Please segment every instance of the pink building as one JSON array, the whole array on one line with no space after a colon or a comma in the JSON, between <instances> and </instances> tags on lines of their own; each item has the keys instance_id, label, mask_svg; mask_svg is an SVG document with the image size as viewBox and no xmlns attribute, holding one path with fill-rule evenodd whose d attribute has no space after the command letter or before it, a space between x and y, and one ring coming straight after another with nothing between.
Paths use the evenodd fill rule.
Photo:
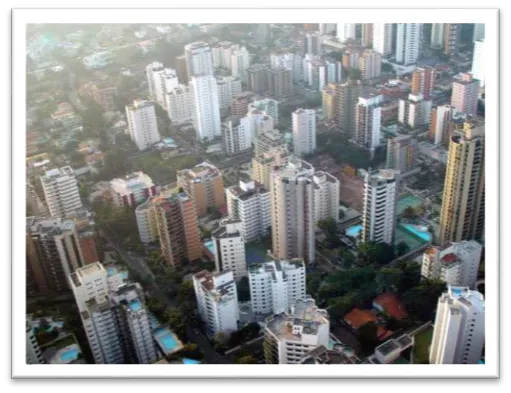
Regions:
<instances>
[{"instance_id":1,"label":"pink building","mask_svg":"<svg viewBox=\"0 0 511 393\"><path fill-rule=\"evenodd\" d=\"M472 74L468 73L464 73L454 79L452 86L452 91L451 104L457 111L462 112L468 115L476 115L477 113L478 98L480 85L480 81L473 78Z\"/></svg>"},{"instance_id":2,"label":"pink building","mask_svg":"<svg viewBox=\"0 0 511 393\"><path fill-rule=\"evenodd\" d=\"M150 177L142 172L134 172L122 178L117 178L110 181L111 196L115 204L120 207L125 206L134 206L145 201L151 196L155 196L159 191L157 186L155 185Z\"/></svg>"}]
</instances>

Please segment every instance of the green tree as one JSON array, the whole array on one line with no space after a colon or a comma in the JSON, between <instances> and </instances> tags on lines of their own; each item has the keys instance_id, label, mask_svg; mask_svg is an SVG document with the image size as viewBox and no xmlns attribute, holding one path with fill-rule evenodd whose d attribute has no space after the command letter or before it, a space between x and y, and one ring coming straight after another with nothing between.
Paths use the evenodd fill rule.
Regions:
<instances>
[{"instance_id":1,"label":"green tree","mask_svg":"<svg viewBox=\"0 0 511 393\"><path fill-rule=\"evenodd\" d=\"M168 323L170 327L179 337L183 337L186 335L186 331L187 323L186 318L180 310L176 308L172 308L167 310L164 314L164 320Z\"/></svg>"},{"instance_id":2,"label":"green tree","mask_svg":"<svg viewBox=\"0 0 511 393\"><path fill-rule=\"evenodd\" d=\"M257 364L258 362L256 358L251 355L246 355L235 360L235 364Z\"/></svg>"},{"instance_id":3,"label":"green tree","mask_svg":"<svg viewBox=\"0 0 511 393\"><path fill-rule=\"evenodd\" d=\"M239 302L243 302L250 301L250 289L248 277L242 277L238 283L237 284L237 290L238 300Z\"/></svg>"},{"instance_id":4,"label":"green tree","mask_svg":"<svg viewBox=\"0 0 511 393\"><path fill-rule=\"evenodd\" d=\"M400 269L391 267L384 267L379 270L376 277L376 281L377 291L381 293L381 292L392 291L392 292L397 291L401 278L402 271Z\"/></svg>"},{"instance_id":5,"label":"green tree","mask_svg":"<svg viewBox=\"0 0 511 393\"><path fill-rule=\"evenodd\" d=\"M417 219L418 217L417 211L411 206L407 206L403 211L402 216L403 218L410 219Z\"/></svg>"},{"instance_id":6,"label":"green tree","mask_svg":"<svg viewBox=\"0 0 511 393\"><path fill-rule=\"evenodd\" d=\"M433 280L424 279L418 286L413 287L404 293L402 297L406 308L409 314L413 317L424 322L433 320L437 305L438 299L445 289L446 286L444 282Z\"/></svg>"},{"instance_id":7,"label":"green tree","mask_svg":"<svg viewBox=\"0 0 511 393\"><path fill-rule=\"evenodd\" d=\"M410 251L410 247L405 242L401 242L397 244L396 249L397 256L401 256L406 254Z\"/></svg>"},{"instance_id":8,"label":"green tree","mask_svg":"<svg viewBox=\"0 0 511 393\"><path fill-rule=\"evenodd\" d=\"M328 312L332 320L342 319L348 312L354 308L355 304L355 294L351 293L343 296L337 297L331 299L327 302L329 305Z\"/></svg>"},{"instance_id":9,"label":"green tree","mask_svg":"<svg viewBox=\"0 0 511 393\"><path fill-rule=\"evenodd\" d=\"M361 345L362 351L366 354L372 353L375 347L378 343L377 333L378 327L374 322L369 322L360 327L357 332L357 335Z\"/></svg>"},{"instance_id":10,"label":"green tree","mask_svg":"<svg viewBox=\"0 0 511 393\"><path fill-rule=\"evenodd\" d=\"M315 274L307 274L306 277L306 281L307 293L314 297L315 293L316 294L320 287L321 283L321 278L319 275Z\"/></svg>"}]
</instances>

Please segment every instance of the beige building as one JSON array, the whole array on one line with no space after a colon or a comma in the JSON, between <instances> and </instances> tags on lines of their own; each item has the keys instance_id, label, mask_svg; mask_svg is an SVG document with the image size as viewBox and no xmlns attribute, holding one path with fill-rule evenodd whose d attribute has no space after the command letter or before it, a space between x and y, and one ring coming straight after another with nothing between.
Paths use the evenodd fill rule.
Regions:
<instances>
[{"instance_id":1,"label":"beige building","mask_svg":"<svg viewBox=\"0 0 511 393\"><path fill-rule=\"evenodd\" d=\"M322 95L322 104L324 120L327 121L335 120L337 111L336 110L335 101L336 103L336 93L335 84L329 84L323 88Z\"/></svg>"},{"instance_id":2,"label":"beige building","mask_svg":"<svg viewBox=\"0 0 511 393\"><path fill-rule=\"evenodd\" d=\"M362 93L362 84L360 80L348 80L348 82L336 85L336 96L334 105L337 110L336 117L336 123L346 134L350 136L354 135L355 129L355 117L356 107L358 100Z\"/></svg>"},{"instance_id":3,"label":"beige building","mask_svg":"<svg viewBox=\"0 0 511 393\"><path fill-rule=\"evenodd\" d=\"M382 55L378 52L372 49L365 49L360 55L358 62L358 67L361 73L363 79L371 79L379 77L381 74L381 61Z\"/></svg>"},{"instance_id":4,"label":"beige building","mask_svg":"<svg viewBox=\"0 0 511 393\"><path fill-rule=\"evenodd\" d=\"M458 111L470 115L477 115L477 110L478 100L480 84L479 80L473 78L472 74L466 73L454 79L452 87L451 105Z\"/></svg>"},{"instance_id":5,"label":"beige building","mask_svg":"<svg viewBox=\"0 0 511 393\"><path fill-rule=\"evenodd\" d=\"M184 260L193 261L200 259L202 252L202 248L197 216L194 203L190 197L184 193L177 193L164 197L158 197L153 200L156 221L162 254L167 263L172 266L179 266Z\"/></svg>"},{"instance_id":6,"label":"beige building","mask_svg":"<svg viewBox=\"0 0 511 393\"><path fill-rule=\"evenodd\" d=\"M477 119L465 122L463 132L454 131L450 139L440 222L439 244L444 244L448 242L457 242L474 239L479 240L484 237L484 208L485 190L484 167L484 120Z\"/></svg>"},{"instance_id":7,"label":"beige building","mask_svg":"<svg viewBox=\"0 0 511 393\"><path fill-rule=\"evenodd\" d=\"M184 191L194 200L196 208L197 215L201 217L206 215L208 208L219 208L224 205L224 189L222 176L220 170L211 164L204 162L190 169L186 169L178 172L177 177L178 186L183 188Z\"/></svg>"},{"instance_id":8,"label":"beige building","mask_svg":"<svg viewBox=\"0 0 511 393\"><path fill-rule=\"evenodd\" d=\"M259 183L263 184L266 189L270 189L271 178L271 174L273 167L278 166L285 165L290 157L291 156L286 147L280 147L270 151L266 152L256 156L252 160L252 179Z\"/></svg>"}]
</instances>

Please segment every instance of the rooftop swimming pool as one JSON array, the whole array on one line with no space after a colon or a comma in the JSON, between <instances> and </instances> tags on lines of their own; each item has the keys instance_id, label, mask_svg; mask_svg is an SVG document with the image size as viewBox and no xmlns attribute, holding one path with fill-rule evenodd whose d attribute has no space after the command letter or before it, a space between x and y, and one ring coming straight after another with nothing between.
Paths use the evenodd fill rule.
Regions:
<instances>
[{"instance_id":1,"label":"rooftop swimming pool","mask_svg":"<svg viewBox=\"0 0 511 393\"><path fill-rule=\"evenodd\" d=\"M135 312L140 311L142 307L141 302L138 300L132 300L129 304L130 309Z\"/></svg>"},{"instance_id":2,"label":"rooftop swimming pool","mask_svg":"<svg viewBox=\"0 0 511 393\"><path fill-rule=\"evenodd\" d=\"M346 235L352 237L356 238L361 232L362 230L362 225L353 225L355 226L348 227L346 230Z\"/></svg>"},{"instance_id":3,"label":"rooftop swimming pool","mask_svg":"<svg viewBox=\"0 0 511 393\"><path fill-rule=\"evenodd\" d=\"M113 266L108 266L107 268L107 272L108 276L112 276L116 274L117 274L117 269Z\"/></svg>"},{"instance_id":4,"label":"rooftop swimming pool","mask_svg":"<svg viewBox=\"0 0 511 393\"><path fill-rule=\"evenodd\" d=\"M65 349L65 350L61 352L59 357L62 362L65 363L71 362L77 359L77 358L80 353L80 351L75 347L73 347L69 349Z\"/></svg>"},{"instance_id":5,"label":"rooftop swimming pool","mask_svg":"<svg viewBox=\"0 0 511 393\"><path fill-rule=\"evenodd\" d=\"M210 251L213 256L215 256L214 245L213 240L209 240L203 243L203 245Z\"/></svg>"},{"instance_id":6,"label":"rooftop swimming pool","mask_svg":"<svg viewBox=\"0 0 511 393\"><path fill-rule=\"evenodd\" d=\"M409 224L400 224L403 228L410 232L421 239L425 242L430 242L432 239L432 235L428 232L427 227Z\"/></svg>"}]
</instances>

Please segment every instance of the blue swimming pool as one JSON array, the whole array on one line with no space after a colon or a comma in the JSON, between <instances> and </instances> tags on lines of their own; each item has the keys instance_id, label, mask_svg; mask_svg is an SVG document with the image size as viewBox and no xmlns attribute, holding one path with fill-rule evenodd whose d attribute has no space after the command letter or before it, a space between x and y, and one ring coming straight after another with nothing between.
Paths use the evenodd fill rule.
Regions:
<instances>
[{"instance_id":1,"label":"blue swimming pool","mask_svg":"<svg viewBox=\"0 0 511 393\"><path fill-rule=\"evenodd\" d=\"M362 225L356 225L354 226L348 227L346 230L346 235L352 237L356 238L361 232L362 230Z\"/></svg>"},{"instance_id":2,"label":"blue swimming pool","mask_svg":"<svg viewBox=\"0 0 511 393\"><path fill-rule=\"evenodd\" d=\"M409 224L401 224L402 227L409 232L426 242L430 242L432 240L432 236L428 231L426 227Z\"/></svg>"},{"instance_id":3,"label":"blue swimming pool","mask_svg":"<svg viewBox=\"0 0 511 393\"><path fill-rule=\"evenodd\" d=\"M195 360L186 358L183 358L183 363L186 364L200 364L200 361Z\"/></svg>"},{"instance_id":4,"label":"blue swimming pool","mask_svg":"<svg viewBox=\"0 0 511 393\"><path fill-rule=\"evenodd\" d=\"M107 268L107 272L108 276L112 276L116 274L117 274L117 269L113 266L108 266Z\"/></svg>"},{"instance_id":5,"label":"blue swimming pool","mask_svg":"<svg viewBox=\"0 0 511 393\"><path fill-rule=\"evenodd\" d=\"M157 328L153 333L154 337L161 347L165 353L171 353L182 348L182 344L177 338L173 332L167 327L163 326L164 327Z\"/></svg>"},{"instance_id":6,"label":"blue swimming pool","mask_svg":"<svg viewBox=\"0 0 511 393\"><path fill-rule=\"evenodd\" d=\"M142 306L140 301L138 300L132 300L129 304L129 306L131 310L136 312L141 310Z\"/></svg>"},{"instance_id":7,"label":"blue swimming pool","mask_svg":"<svg viewBox=\"0 0 511 393\"><path fill-rule=\"evenodd\" d=\"M72 348L70 349L65 351L60 354L60 357L61 361L66 362L70 362L77 359L78 356L80 352L79 351L77 348Z\"/></svg>"}]
</instances>

